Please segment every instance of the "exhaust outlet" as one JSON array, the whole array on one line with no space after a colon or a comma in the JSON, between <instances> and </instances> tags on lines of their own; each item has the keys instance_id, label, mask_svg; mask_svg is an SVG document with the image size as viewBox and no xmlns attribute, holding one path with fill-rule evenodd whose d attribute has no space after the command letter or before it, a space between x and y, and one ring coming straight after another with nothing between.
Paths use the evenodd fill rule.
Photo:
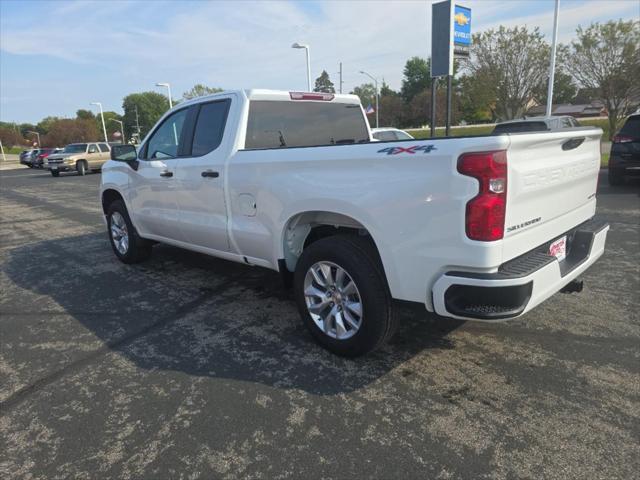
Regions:
<instances>
[{"instance_id":1,"label":"exhaust outlet","mask_svg":"<svg viewBox=\"0 0 640 480\"><path fill-rule=\"evenodd\" d=\"M576 279L569 283L560 290L561 293L578 293L582 292L583 288L583 280L578 280Z\"/></svg>"}]
</instances>

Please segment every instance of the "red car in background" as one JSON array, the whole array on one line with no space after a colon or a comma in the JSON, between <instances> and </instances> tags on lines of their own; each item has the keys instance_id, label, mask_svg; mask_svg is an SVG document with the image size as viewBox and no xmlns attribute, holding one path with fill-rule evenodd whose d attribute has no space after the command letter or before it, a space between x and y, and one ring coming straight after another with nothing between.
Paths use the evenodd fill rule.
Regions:
<instances>
[{"instance_id":1,"label":"red car in background","mask_svg":"<svg viewBox=\"0 0 640 480\"><path fill-rule=\"evenodd\" d=\"M53 153L58 153L63 149L57 148L41 148L38 154L33 157L32 162L32 168L43 168L44 162L49 155Z\"/></svg>"}]
</instances>

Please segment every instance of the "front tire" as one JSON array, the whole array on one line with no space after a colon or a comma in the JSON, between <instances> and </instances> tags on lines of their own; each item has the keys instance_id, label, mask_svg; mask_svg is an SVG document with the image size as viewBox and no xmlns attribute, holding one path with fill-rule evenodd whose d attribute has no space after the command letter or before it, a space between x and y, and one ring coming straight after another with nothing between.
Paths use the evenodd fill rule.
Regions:
<instances>
[{"instance_id":1,"label":"front tire","mask_svg":"<svg viewBox=\"0 0 640 480\"><path fill-rule=\"evenodd\" d=\"M87 167L85 162L81 160L76 163L76 169L78 173L78 175L83 176L85 176L87 171Z\"/></svg>"},{"instance_id":2,"label":"front tire","mask_svg":"<svg viewBox=\"0 0 640 480\"><path fill-rule=\"evenodd\" d=\"M116 200L109 205L107 216L107 221L109 237L112 248L119 260L127 264L139 263L149 258L152 248L150 242L139 237L131 221L124 203L120 200Z\"/></svg>"},{"instance_id":3,"label":"front tire","mask_svg":"<svg viewBox=\"0 0 640 480\"><path fill-rule=\"evenodd\" d=\"M51 171L51 175L54 177L59 177L60 174L59 171Z\"/></svg>"},{"instance_id":4,"label":"front tire","mask_svg":"<svg viewBox=\"0 0 640 480\"><path fill-rule=\"evenodd\" d=\"M315 340L328 350L339 355L350 357L360 356L381 347L395 332L396 322L392 306L392 301L384 273L376 252L370 241L360 236L340 235L321 239L313 243L304 250L297 264L294 279L294 294L301 317Z\"/></svg>"}]
</instances>

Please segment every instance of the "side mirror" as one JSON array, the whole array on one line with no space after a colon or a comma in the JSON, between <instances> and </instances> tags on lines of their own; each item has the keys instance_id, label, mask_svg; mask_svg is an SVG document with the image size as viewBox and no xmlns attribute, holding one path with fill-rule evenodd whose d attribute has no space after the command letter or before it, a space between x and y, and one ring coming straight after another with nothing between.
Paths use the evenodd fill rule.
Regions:
<instances>
[{"instance_id":1,"label":"side mirror","mask_svg":"<svg viewBox=\"0 0 640 480\"><path fill-rule=\"evenodd\" d=\"M135 146L131 145L113 145L111 149L110 155L112 160L126 163L135 170L139 169L138 168L137 152Z\"/></svg>"}]
</instances>

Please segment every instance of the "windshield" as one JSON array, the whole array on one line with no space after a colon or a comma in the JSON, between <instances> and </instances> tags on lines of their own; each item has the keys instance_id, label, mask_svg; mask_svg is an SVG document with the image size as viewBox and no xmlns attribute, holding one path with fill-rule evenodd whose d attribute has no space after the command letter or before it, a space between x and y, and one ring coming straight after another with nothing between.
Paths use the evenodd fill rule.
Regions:
<instances>
[{"instance_id":1,"label":"windshield","mask_svg":"<svg viewBox=\"0 0 640 480\"><path fill-rule=\"evenodd\" d=\"M64 147L64 153L84 153L86 150L87 144L71 144Z\"/></svg>"}]
</instances>

